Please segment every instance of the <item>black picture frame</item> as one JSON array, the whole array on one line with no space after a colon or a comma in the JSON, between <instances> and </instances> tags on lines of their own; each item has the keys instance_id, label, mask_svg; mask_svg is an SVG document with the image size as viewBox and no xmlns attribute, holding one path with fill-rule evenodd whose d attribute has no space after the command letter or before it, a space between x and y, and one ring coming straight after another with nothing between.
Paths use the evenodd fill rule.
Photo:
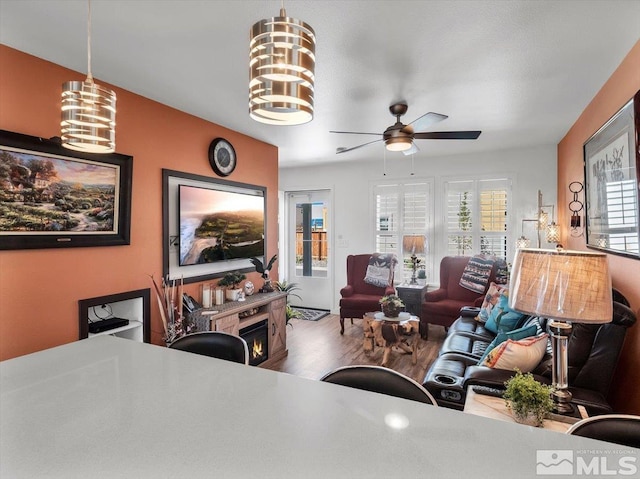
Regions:
<instances>
[{"instance_id":1,"label":"black picture frame","mask_svg":"<svg viewBox=\"0 0 640 479\"><path fill-rule=\"evenodd\" d=\"M119 153L105 154L91 154L63 148L58 138L46 139L0 129L0 250L107 246L130 245L130 233L133 157ZM95 174L95 182L90 176Z\"/></svg>"},{"instance_id":2,"label":"black picture frame","mask_svg":"<svg viewBox=\"0 0 640 479\"><path fill-rule=\"evenodd\" d=\"M248 184L217 178L166 169L162 169L163 256L163 277L170 281L177 280L186 283L199 282L221 277L229 271L238 271L243 273L255 271L255 266L247 259L236 259L198 264L180 265L179 189L181 185L191 186L218 191L226 191L263 196L263 208L264 228L263 239L265 247L267 243L267 188L263 186ZM264 261L264 255L256 257Z\"/></svg>"},{"instance_id":3,"label":"black picture frame","mask_svg":"<svg viewBox=\"0 0 640 479\"><path fill-rule=\"evenodd\" d=\"M586 216L585 225L586 247L613 254L640 259L640 119L640 90L628 102L585 142L583 147L585 188L585 206Z\"/></svg>"}]
</instances>

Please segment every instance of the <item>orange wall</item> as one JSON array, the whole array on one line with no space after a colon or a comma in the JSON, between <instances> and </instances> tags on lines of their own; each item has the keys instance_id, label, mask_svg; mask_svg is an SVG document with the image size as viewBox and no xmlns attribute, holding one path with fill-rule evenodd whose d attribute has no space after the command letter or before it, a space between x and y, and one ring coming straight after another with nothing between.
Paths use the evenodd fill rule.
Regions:
<instances>
[{"instance_id":1,"label":"orange wall","mask_svg":"<svg viewBox=\"0 0 640 479\"><path fill-rule=\"evenodd\" d=\"M224 137L234 145L238 158L238 165L228 180L267 186L267 254L271 255L277 252L277 226L278 152L275 147L112 86L117 94L116 143L118 152L133 156L133 178L131 244L127 246L0 251L0 359L6 359L78 340L78 300L150 287L150 273L159 279L162 275L162 168L215 177L207 160L208 145L215 137ZM0 129L48 138L59 134L61 84L68 80L84 80L84 75L0 45ZM152 304L151 337L153 343L162 344L162 328L157 306ZM198 284L185 286L186 291L199 299ZM255 272L247 276L259 285L263 282Z\"/></svg>"},{"instance_id":2,"label":"orange wall","mask_svg":"<svg viewBox=\"0 0 640 479\"><path fill-rule=\"evenodd\" d=\"M584 182L582 145L592 135L640 89L640 40L632 49L618 68L590 103L563 139L558 146L558 190L559 220L561 225L568 225L570 213L567 206L573 197L567 187L573 181ZM610 398L612 404L617 411L640 415L640 384L638 380L640 373L640 324L636 324L628 332L620 361L615 375ZM628 298L634 311L640 318L640 259L630 259L615 255L609 255L609 262L614 286ZM568 227L565 227L563 244L570 249L585 250L585 237L574 238L568 235Z\"/></svg>"}]
</instances>

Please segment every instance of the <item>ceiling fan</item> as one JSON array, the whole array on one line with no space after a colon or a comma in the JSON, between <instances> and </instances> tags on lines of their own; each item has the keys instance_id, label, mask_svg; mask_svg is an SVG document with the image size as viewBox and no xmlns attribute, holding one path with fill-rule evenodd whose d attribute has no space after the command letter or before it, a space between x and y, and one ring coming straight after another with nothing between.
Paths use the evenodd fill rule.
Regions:
<instances>
[{"instance_id":1,"label":"ceiling fan","mask_svg":"<svg viewBox=\"0 0 640 479\"><path fill-rule=\"evenodd\" d=\"M337 148L336 153L345 153L377 142L384 141L386 149L390 151L402 151L406 156L419 151L418 147L414 143L413 139L437 139L460 140L474 140L478 138L482 131L459 131L427 132L422 130L438 122L445 120L449 116L431 112L424 114L409 124L405 125L399 120L406 112L409 106L405 103L394 103L389 108L392 115L396 116L397 121L394 125L390 126L382 133L375 133L340 131L329 131L333 133L367 135L383 136L381 138L349 148L343 147Z\"/></svg>"}]
</instances>

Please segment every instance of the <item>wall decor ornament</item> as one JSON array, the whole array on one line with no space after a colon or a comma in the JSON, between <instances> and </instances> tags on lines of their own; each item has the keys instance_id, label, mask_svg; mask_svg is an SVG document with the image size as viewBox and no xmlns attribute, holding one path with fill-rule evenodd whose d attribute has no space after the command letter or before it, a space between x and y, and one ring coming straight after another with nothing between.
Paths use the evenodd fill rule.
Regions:
<instances>
[{"instance_id":1,"label":"wall decor ornament","mask_svg":"<svg viewBox=\"0 0 640 479\"><path fill-rule=\"evenodd\" d=\"M235 169L237 162L237 158L235 150L230 142L222 138L216 138L210 143L208 154L210 164L213 170L217 175L225 177L231 174Z\"/></svg>"},{"instance_id":2,"label":"wall decor ornament","mask_svg":"<svg viewBox=\"0 0 640 479\"><path fill-rule=\"evenodd\" d=\"M634 258L640 258L640 214L639 193L640 185L638 175L640 168L640 90L633 98L628 102L585 142L583 149L584 153L585 192L586 214L585 222L587 247Z\"/></svg>"},{"instance_id":3,"label":"wall decor ornament","mask_svg":"<svg viewBox=\"0 0 640 479\"><path fill-rule=\"evenodd\" d=\"M0 130L0 250L17 249L54 248L129 245L130 239L131 198L132 186L132 157L116 153L102 154L80 152L63 148L59 139L48 139Z\"/></svg>"}]
</instances>

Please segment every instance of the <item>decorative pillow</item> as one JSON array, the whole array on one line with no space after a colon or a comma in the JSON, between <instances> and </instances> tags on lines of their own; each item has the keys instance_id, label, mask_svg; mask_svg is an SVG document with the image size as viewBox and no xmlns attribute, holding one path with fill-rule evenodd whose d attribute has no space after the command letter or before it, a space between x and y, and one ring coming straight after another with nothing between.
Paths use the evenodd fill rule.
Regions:
<instances>
[{"instance_id":1,"label":"decorative pillow","mask_svg":"<svg viewBox=\"0 0 640 479\"><path fill-rule=\"evenodd\" d=\"M496 273L495 275L497 284L501 284L503 285L508 284L509 280L509 276L508 265L506 261L499 257L496 261Z\"/></svg>"},{"instance_id":2,"label":"decorative pillow","mask_svg":"<svg viewBox=\"0 0 640 479\"><path fill-rule=\"evenodd\" d=\"M478 315L475 320L485 323L489 318L490 312L497 303L500 297L500 294L504 291L508 291L508 287L499 285L493 282L492 281L485 296Z\"/></svg>"},{"instance_id":3,"label":"decorative pillow","mask_svg":"<svg viewBox=\"0 0 640 479\"><path fill-rule=\"evenodd\" d=\"M478 366L482 364L489 353L495 348L507 340L519 340L538 335L538 330L535 324L531 324L508 332L499 332L492 342L487 347L484 353L478 362Z\"/></svg>"},{"instance_id":4,"label":"decorative pillow","mask_svg":"<svg viewBox=\"0 0 640 479\"><path fill-rule=\"evenodd\" d=\"M489 353L482 365L492 368L510 370L518 369L524 373L532 371L540 362L544 356L546 349L548 336L545 332L545 334L516 341L510 339L505 341Z\"/></svg>"},{"instance_id":5,"label":"decorative pillow","mask_svg":"<svg viewBox=\"0 0 640 479\"><path fill-rule=\"evenodd\" d=\"M494 258L487 258L482 255L476 255L469 259L469 261L466 265L458 285L464 288L480 294L484 292L490 277L494 262Z\"/></svg>"},{"instance_id":6,"label":"decorative pillow","mask_svg":"<svg viewBox=\"0 0 640 479\"><path fill-rule=\"evenodd\" d=\"M397 258L395 254L387 254L375 253L370 257L364 281L369 284L380 287L385 287L391 285L393 277L393 272L397 262Z\"/></svg>"},{"instance_id":7,"label":"decorative pillow","mask_svg":"<svg viewBox=\"0 0 640 479\"><path fill-rule=\"evenodd\" d=\"M508 290L504 290L501 294L496 305L492 309L488 319L484 325L485 329L497 334L499 331L508 332L520 326L520 321L526 316L509 308L508 301Z\"/></svg>"}]
</instances>

